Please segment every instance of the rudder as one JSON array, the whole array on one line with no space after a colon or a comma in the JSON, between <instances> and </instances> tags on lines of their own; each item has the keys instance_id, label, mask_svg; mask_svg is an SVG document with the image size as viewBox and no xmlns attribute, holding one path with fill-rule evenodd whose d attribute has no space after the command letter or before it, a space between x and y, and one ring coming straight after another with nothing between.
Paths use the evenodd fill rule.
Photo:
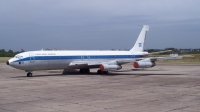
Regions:
<instances>
[{"instance_id":1,"label":"rudder","mask_svg":"<svg viewBox=\"0 0 200 112\"><path fill-rule=\"evenodd\" d=\"M149 26L147 25L143 25L143 27L140 33L136 42L134 46L130 51L133 52L143 52L144 48L145 40L147 31L149 31Z\"/></svg>"}]
</instances>

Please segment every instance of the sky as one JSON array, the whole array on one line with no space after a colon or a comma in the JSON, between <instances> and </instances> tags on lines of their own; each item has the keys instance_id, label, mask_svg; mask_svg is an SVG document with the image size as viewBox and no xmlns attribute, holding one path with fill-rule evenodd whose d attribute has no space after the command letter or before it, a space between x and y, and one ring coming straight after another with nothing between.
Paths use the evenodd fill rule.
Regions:
<instances>
[{"instance_id":1,"label":"sky","mask_svg":"<svg viewBox=\"0 0 200 112\"><path fill-rule=\"evenodd\" d=\"M25 51L38 50L49 48L50 49L54 48L58 49L79 50L99 50L122 49L131 49L133 46L142 28L142 25L149 25L150 29L146 36L145 49L163 49L168 47L183 48L200 48L200 0L0 0L0 49L19 51L23 48Z\"/></svg>"}]
</instances>

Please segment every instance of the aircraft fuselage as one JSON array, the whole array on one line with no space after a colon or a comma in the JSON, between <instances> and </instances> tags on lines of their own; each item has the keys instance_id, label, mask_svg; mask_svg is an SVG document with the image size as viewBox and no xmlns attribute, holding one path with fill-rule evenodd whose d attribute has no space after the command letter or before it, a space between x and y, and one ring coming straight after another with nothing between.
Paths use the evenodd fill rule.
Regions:
<instances>
[{"instance_id":1,"label":"aircraft fuselage","mask_svg":"<svg viewBox=\"0 0 200 112\"><path fill-rule=\"evenodd\" d=\"M142 56L139 54L134 54L129 51L29 51L31 52L27 52L21 53L17 55L13 58L8 61L9 65L18 69L29 71L40 70L46 70L61 69L65 69L72 68L68 66L70 63L75 61L82 62L95 62L93 63L97 62L102 63L107 61L118 60L123 59L134 60L134 58L139 58ZM87 68L87 66L82 67L85 68Z\"/></svg>"}]
</instances>

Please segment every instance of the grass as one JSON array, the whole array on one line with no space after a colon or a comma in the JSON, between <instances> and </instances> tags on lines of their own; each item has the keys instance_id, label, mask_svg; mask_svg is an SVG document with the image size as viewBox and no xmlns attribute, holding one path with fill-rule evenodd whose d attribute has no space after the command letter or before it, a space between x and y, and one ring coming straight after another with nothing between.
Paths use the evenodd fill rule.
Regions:
<instances>
[{"instance_id":1,"label":"grass","mask_svg":"<svg viewBox=\"0 0 200 112\"><path fill-rule=\"evenodd\" d=\"M179 60L170 60L158 61L158 63L187 63L191 64L189 63L194 64L200 64L200 54L190 54L195 57L183 57L183 59ZM162 54L162 56L163 56L163 55Z\"/></svg>"},{"instance_id":2,"label":"grass","mask_svg":"<svg viewBox=\"0 0 200 112\"><path fill-rule=\"evenodd\" d=\"M0 63L4 63L12 57L0 57Z\"/></svg>"}]
</instances>

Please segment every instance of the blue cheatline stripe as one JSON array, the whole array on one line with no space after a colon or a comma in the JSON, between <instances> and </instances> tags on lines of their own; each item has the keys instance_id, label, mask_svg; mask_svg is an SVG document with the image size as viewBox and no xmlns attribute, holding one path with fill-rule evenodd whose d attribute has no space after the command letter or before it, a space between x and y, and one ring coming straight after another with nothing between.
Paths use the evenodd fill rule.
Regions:
<instances>
[{"instance_id":1,"label":"blue cheatline stripe","mask_svg":"<svg viewBox=\"0 0 200 112\"><path fill-rule=\"evenodd\" d=\"M93 55L91 56L40 56L28 57L21 59L15 61L15 62L24 61L30 61L30 59L33 60L60 60L75 59L117 59L115 58L119 59L134 58L139 58L142 56L140 55L95 55L95 56Z\"/></svg>"}]
</instances>

